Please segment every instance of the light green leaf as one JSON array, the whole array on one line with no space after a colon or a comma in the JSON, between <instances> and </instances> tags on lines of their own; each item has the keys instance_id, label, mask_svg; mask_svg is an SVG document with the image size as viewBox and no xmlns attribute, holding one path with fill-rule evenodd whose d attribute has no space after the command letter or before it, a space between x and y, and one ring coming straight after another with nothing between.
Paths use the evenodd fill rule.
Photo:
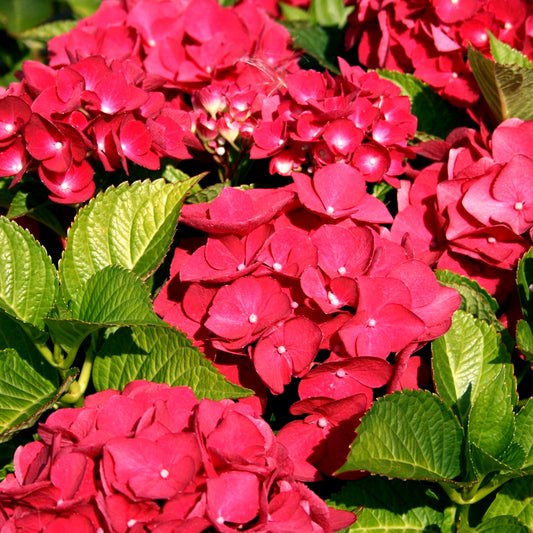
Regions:
<instances>
[{"instance_id":1,"label":"light green leaf","mask_svg":"<svg viewBox=\"0 0 533 533\"><path fill-rule=\"evenodd\" d=\"M418 120L418 129L426 134L434 135L440 138L444 138L455 128L464 125L468 118L462 113L452 106L432 90L430 86L411 74L383 69L377 69L379 76L392 82L402 90L402 94L409 97L411 101L411 110Z\"/></svg>"},{"instance_id":2,"label":"light green leaf","mask_svg":"<svg viewBox=\"0 0 533 533\"><path fill-rule=\"evenodd\" d=\"M284 20L291 22L296 21L311 21L311 16L310 12L301 8L288 4L284 2L280 1L278 4L282 15Z\"/></svg>"},{"instance_id":3,"label":"light green leaf","mask_svg":"<svg viewBox=\"0 0 533 533\"><path fill-rule=\"evenodd\" d=\"M34 426L45 412L53 408L54 404L66 393L69 391L70 386L75 380L78 374L78 369L72 368L67 372L64 380L60 387L52 394L46 396L33 405L25 412L21 412L19 417L20 421L16 421L7 429L3 431L0 430L0 443L5 443L12 440L16 434L23 430ZM21 405L21 398L17 395L17 404ZM0 406L3 400L0 399ZM40 374L37 379L41 379ZM8 402L10 398L5 398ZM15 406L10 404L10 407Z\"/></svg>"},{"instance_id":4,"label":"light green leaf","mask_svg":"<svg viewBox=\"0 0 533 533\"><path fill-rule=\"evenodd\" d=\"M451 407L458 416L463 426L465 425L471 406L483 388L497 378L503 367L503 363L510 363L510 356L501 341L501 337L491 325L462 311L457 311L453 316L451 329L444 335L432 342L433 357L432 361L435 386L438 393L447 405Z\"/></svg>"},{"instance_id":5,"label":"light green leaf","mask_svg":"<svg viewBox=\"0 0 533 533\"><path fill-rule=\"evenodd\" d=\"M468 55L469 63L483 95L498 124L506 119L515 117L525 120L533 119L533 102L530 97L533 87L533 69L514 65L502 65L494 62L473 48L469 46Z\"/></svg>"},{"instance_id":6,"label":"light green leaf","mask_svg":"<svg viewBox=\"0 0 533 533\"><path fill-rule=\"evenodd\" d=\"M516 333L516 339L517 347L526 358L531 362L533 362L533 332L530 325L526 320L520 319L517 324Z\"/></svg>"},{"instance_id":7,"label":"light green leaf","mask_svg":"<svg viewBox=\"0 0 533 533\"><path fill-rule=\"evenodd\" d=\"M124 183L116 188L111 188L100 194L80 210L68 233L67 244L60 263L59 272L66 299L72 299L77 290L84 285L94 273L109 265L121 265L145 279L159 266L168 250L173 238L184 196L193 184L194 180L178 184L168 184L162 179L154 181L136 182L132 184Z\"/></svg>"},{"instance_id":8,"label":"light green leaf","mask_svg":"<svg viewBox=\"0 0 533 533\"><path fill-rule=\"evenodd\" d=\"M517 282L520 301L525 319L531 324L533 324L533 247L523 255L519 262L517 272Z\"/></svg>"},{"instance_id":9,"label":"light green leaf","mask_svg":"<svg viewBox=\"0 0 533 533\"><path fill-rule=\"evenodd\" d=\"M533 525L533 476L527 476L514 479L505 484L496 494L494 501L492 502L484 516L484 520L490 519L504 515L510 515L520 520L525 524L529 524Z\"/></svg>"},{"instance_id":10,"label":"light green leaf","mask_svg":"<svg viewBox=\"0 0 533 533\"><path fill-rule=\"evenodd\" d=\"M507 44L499 40L489 31L487 31L489 37L491 54L495 62L501 64L512 64L528 68L533 68L533 64L526 55Z\"/></svg>"},{"instance_id":11,"label":"light green leaf","mask_svg":"<svg viewBox=\"0 0 533 533\"><path fill-rule=\"evenodd\" d=\"M517 518L513 516L505 515L507 516L498 516L485 521L485 520L475 529L476 533L531 533L531 530Z\"/></svg>"},{"instance_id":12,"label":"light green leaf","mask_svg":"<svg viewBox=\"0 0 533 533\"><path fill-rule=\"evenodd\" d=\"M328 501L328 505L338 508L352 510L363 507L357 514L357 520L347 531L351 532L372 533L384 532L391 533L417 533L440 532L444 519L441 501L431 492L429 483L408 481L392 480L374 476L369 476L359 480L350 482L346 485Z\"/></svg>"},{"instance_id":13,"label":"light green leaf","mask_svg":"<svg viewBox=\"0 0 533 533\"><path fill-rule=\"evenodd\" d=\"M499 365L500 369L497 375L482 387L472 401L472 405L468 419L467 439L472 451L472 461L475 469L481 476L493 470L500 470L501 466L492 460L504 463L504 457L509 461L518 462L518 467L522 464L524 457L523 453L519 458L516 454L517 450L512 450L511 457L508 449L513 439L515 427L512 398L512 393L508 370L505 365ZM516 464L510 465L516 468Z\"/></svg>"},{"instance_id":14,"label":"light green leaf","mask_svg":"<svg viewBox=\"0 0 533 533\"><path fill-rule=\"evenodd\" d=\"M17 224L4 217L0 217L0 307L21 320L39 327L44 327L43 317L47 316L54 304L58 289L58 282L56 270L45 250L28 231L23 229Z\"/></svg>"},{"instance_id":15,"label":"light green leaf","mask_svg":"<svg viewBox=\"0 0 533 533\"><path fill-rule=\"evenodd\" d=\"M0 442L3 442L3 434L7 431L31 417L53 398L56 392L56 385L44 377L24 358L14 349L5 349L0 351Z\"/></svg>"},{"instance_id":16,"label":"light green leaf","mask_svg":"<svg viewBox=\"0 0 533 533\"><path fill-rule=\"evenodd\" d=\"M423 390L404 390L378 399L363 418L346 463L339 471L358 470L367 470L373 473L405 479L451 480L461 473L460 458L463 439L463 432L456 417L438 396Z\"/></svg>"},{"instance_id":17,"label":"light green leaf","mask_svg":"<svg viewBox=\"0 0 533 533\"><path fill-rule=\"evenodd\" d=\"M462 297L461 309L477 318L481 319L500 328L501 324L496 315L499 309L499 303L485 289L481 287L477 281L447 270L436 270L435 273L438 280L443 285L456 289Z\"/></svg>"},{"instance_id":18,"label":"light green leaf","mask_svg":"<svg viewBox=\"0 0 533 533\"><path fill-rule=\"evenodd\" d=\"M344 27L346 25L348 16L354 10L353 6L347 8L343 0L311 0L310 8L309 11L313 22L321 26L336 26L340 28Z\"/></svg>"},{"instance_id":19,"label":"light green leaf","mask_svg":"<svg viewBox=\"0 0 533 533\"><path fill-rule=\"evenodd\" d=\"M220 399L246 397L252 392L228 382L191 342L183 333L166 326L134 326L130 328L121 328L107 339L100 352L96 356L93 369L93 382L97 390L103 390L108 388L121 389L129 382L138 379L144 379L173 386L183 385L191 387L198 398Z\"/></svg>"},{"instance_id":20,"label":"light green leaf","mask_svg":"<svg viewBox=\"0 0 533 533\"><path fill-rule=\"evenodd\" d=\"M92 275L84 286L78 289L71 304L72 318L87 322L111 325L153 324L159 324L163 322L153 311L149 292L143 282L132 272L117 265L106 267Z\"/></svg>"},{"instance_id":21,"label":"light green leaf","mask_svg":"<svg viewBox=\"0 0 533 533\"><path fill-rule=\"evenodd\" d=\"M84 286L79 288L71 303L71 310L60 313L59 317L46 319L46 323L50 331L53 340L69 353L72 349L78 349L82 341L90 334L100 329L112 326L121 326L145 324L163 324L162 320L155 314L147 287L134 273L119 266L106 267L92 275Z\"/></svg>"},{"instance_id":22,"label":"light green leaf","mask_svg":"<svg viewBox=\"0 0 533 533\"><path fill-rule=\"evenodd\" d=\"M4 21L9 34L16 35L31 27L36 26L46 20L52 13L52 4L50 0L0 0L0 21Z\"/></svg>"},{"instance_id":23,"label":"light green leaf","mask_svg":"<svg viewBox=\"0 0 533 533\"><path fill-rule=\"evenodd\" d=\"M515 418L515 432L514 441L523 447L526 455L524 463L521 467L526 468L533 467L533 398L529 398L526 403L517 414Z\"/></svg>"},{"instance_id":24,"label":"light green leaf","mask_svg":"<svg viewBox=\"0 0 533 533\"><path fill-rule=\"evenodd\" d=\"M101 0L67 0L67 2L71 7L74 13L79 17L85 18L89 16L95 12L101 4Z\"/></svg>"}]
</instances>

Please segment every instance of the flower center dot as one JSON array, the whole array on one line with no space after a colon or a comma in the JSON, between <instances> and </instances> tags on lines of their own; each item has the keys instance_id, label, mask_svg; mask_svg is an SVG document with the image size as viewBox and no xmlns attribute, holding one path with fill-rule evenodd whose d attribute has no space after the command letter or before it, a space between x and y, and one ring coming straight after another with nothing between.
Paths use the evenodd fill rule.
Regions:
<instances>
[{"instance_id":1,"label":"flower center dot","mask_svg":"<svg viewBox=\"0 0 533 533\"><path fill-rule=\"evenodd\" d=\"M455 79L459 78L458 77L458 73L456 72L452 72L451 77Z\"/></svg>"},{"instance_id":2,"label":"flower center dot","mask_svg":"<svg viewBox=\"0 0 533 533\"><path fill-rule=\"evenodd\" d=\"M333 214L335 211L334 207L330 206L328 206L326 210L327 213L329 214Z\"/></svg>"},{"instance_id":3,"label":"flower center dot","mask_svg":"<svg viewBox=\"0 0 533 533\"><path fill-rule=\"evenodd\" d=\"M291 305L291 308L295 309L299 307L299 305L296 301L292 301L290 305Z\"/></svg>"},{"instance_id":4,"label":"flower center dot","mask_svg":"<svg viewBox=\"0 0 533 533\"><path fill-rule=\"evenodd\" d=\"M320 428L325 428L327 425L328 424L327 419L322 417L323 418L318 419L317 424Z\"/></svg>"},{"instance_id":5,"label":"flower center dot","mask_svg":"<svg viewBox=\"0 0 533 533\"><path fill-rule=\"evenodd\" d=\"M346 274L346 268L343 266L342 266L338 268L338 273L342 276Z\"/></svg>"},{"instance_id":6,"label":"flower center dot","mask_svg":"<svg viewBox=\"0 0 533 533\"><path fill-rule=\"evenodd\" d=\"M132 527L137 523L137 520L135 519L130 519L129 521L128 519L127 526L131 528Z\"/></svg>"},{"instance_id":7,"label":"flower center dot","mask_svg":"<svg viewBox=\"0 0 533 533\"><path fill-rule=\"evenodd\" d=\"M4 128L6 132L11 133L14 129L14 125L10 123L6 124L5 124Z\"/></svg>"},{"instance_id":8,"label":"flower center dot","mask_svg":"<svg viewBox=\"0 0 533 533\"><path fill-rule=\"evenodd\" d=\"M58 141L54 143L54 149L58 151L62 150L63 148L63 143L59 141Z\"/></svg>"},{"instance_id":9,"label":"flower center dot","mask_svg":"<svg viewBox=\"0 0 533 533\"><path fill-rule=\"evenodd\" d=\"M252 314L249 315L248 320L250 323L254 324L256 323L258 319L257 315L256 315L252 313Z\"/></svg>"},{"instance_id":10,"label":"flower center dot","mask_svg":"<svg viewBox=\"0 0 533 533\"><path fill-rule=\"evenodd\" d=\"M224 522L224 518L222 516L218 516L216 519L216 522L220 524L223 524Z\"/></svg>"},{"instance_id":11,"label":"flower center dot","mask_svg":"<svg viewBox=\"0 0 533 533\"><path fill-rule=\"evenodd\" d=\"M495 244L497 241L495 237L494 236L490 236L489 238L488 236L487 242L491 244Z\"/></svg>"},{"instance_id":12,"label":"flower center dot","mask_svg":"<svg viewBox=\"0 0 533 533\"><path fill-rule=\"evenodd\" d=\"M523 202L516 202L514 205L514 209L518 211L522 210L524 206Z\"/></svg>"},{"instance_id":13,"label":"flower center dot","mask_svg":"<svg viewBox=\"0 0 533 533\"><path fill-rule=\"evenodd\" d=\"M346 371L342 370L344 369L340 369L336 372L336 376L340 378L342 378L346 376Z\"/></svg>"},{"instance_id":14,"label":"flower center dot","mask_svg":"<svg viewBox=\"0 0 533 533\"><path fill-rule=\"evenodd\" d=\"M277 348L278 353L280 354L284 354L286 352L286 348L282 345Z\"/></svg>"},{"instance_id":15,"label":"flower center dot","mask_svg":"<svg viewBox=\"0 0 533 533\"><path fill-rule=\"evenodd\" d=\"M154 39L150 39L148 40L148 44L150 47L154 47L156 45L156 41Z\"/></svg>"},{"instance_id":16,"label":"flower center dot","mask_svg":"<svg viewBox=\"0 0 533 533\"><path fill-rule=\"evenodd\" d=\"M333 292L329 291L327 295L329 300L331 304L335 306L339 305L340 302Z\"/></svg>"},{"instance_id":17,"label":"flower center dot","mask_svg":"<svg viewBox=\"0 0 533 533\"><path fill-rule=\"evenodd\" d=\"M242 263L238 265L237 268L238 271L241 271L245 269L245 264Z\"/></svg>"},{"instance_id":18,"label":"flower center dot","mask_svg":"<svg viewBox=\"0 0 533 533\"><path fill-rule=\"evenodd\" d=\"M159 474L160 474L160 477L164 479L168 478L169 474L169 471L166 469L162 469Z\"/></svg>"},{"instance_id":19,"label":"flower center dot","mask_svg":"<svg viewBox=\"0 0 533 533\"><path fill-rule=\"evenodd\" d=\"M280 263L276 262L273 265L273 269L277 272L281 271L282 267L282 265Z\"/></svg>"},{"instance_id":20,"label":"flower center dot","mask_svg":"<svg viewBox=\"0 0 533 533\"><path fill-rule=\"evenodd\" d=\"M374 166L377 162L376 158L375 157L371 157L369 160L370 165Z\"/></svg>"},{"instance_id":21,"label":"flower center dot","mask_svg":"<svg viewBox=\"0 0 533 533\"><path fill-rule=\"evenodd\" d=\"M376 320L372 318L373 319L369 319L367 323L367 326L372 328L376 326Z\"/></svg>"},{"instance_id":22,"label":"flower center dot","mask_svg":"<svg viewBox=\"0 0 533 533\"><path fill-rule=\"evenodd\" d=\"M504 28L507 30L511 30L513 27L512 23L511 22L507 22L504 24Z\"/></svg>"}]
</instances>

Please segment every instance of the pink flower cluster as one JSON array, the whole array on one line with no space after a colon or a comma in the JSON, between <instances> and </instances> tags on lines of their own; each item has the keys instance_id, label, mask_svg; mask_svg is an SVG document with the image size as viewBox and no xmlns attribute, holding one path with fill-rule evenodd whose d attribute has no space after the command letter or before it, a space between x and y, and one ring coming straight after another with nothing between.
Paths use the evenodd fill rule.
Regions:
<instances>
[{"instance_id":1,"label":"pink flower cluster","mask_svg":"<svg viewBox=\"0 0 533 533\"><path fill-rule=\"evenodd\" d=\"M336 76L311 70L286 73L284 86L277 92L263 101L261 117L253 134L253 144L250 154L252 158L270 158L270 172L288 176L295 171L313 171L328 164L347 163L359 171L366 181L377 182L383 179L395 185L399 184L395 177L405 171L404 158L415 155L407 148L407 141L415 134L417 123L416 117L411 114L409 97L400 96L400 89L389 81L382 79L374 72L366 72L359 67L352 67L339 58L341 74Z\"/></svg>"},{"instance_id":2,"label":"pink flower cluster","mask_svg":"<svg viewBox=\"0 0 533 533\"><path fill-rule=\"evenodd\" d=\"M123 392L108 390L87 397L83 408L62 409L52 414L38 429L40 439L17 449L14 459L15 472L0 483L0 530L32 532L73 531L79 533L174 532L185 533L249 531L259 533L276 532L329 533L349 526L355 519L352 513L328 508L325 502L303 484L294 480L292 462L267 423L245 406L231 401L197 400L189 388L137 381L127 384Z\"/></svg>"},{"instance_id":3,"label":"pink flower cluster","mask_svg":"<svg viewBox=\"0 0 533 533\"><path fill-rule=\"evenodd\" d=\"M514 288L515 271L519 258L531 247L533 220L533 122L511 119L503 122L490 134L483 135L471 129L463 128L453 130L445 141L431 142L420 147L420 153L437 160L419 172L413 182L406 180L399 193L399 209L391 228L391 235L396 242L403 242L416 257L437 268L448 269L475 279L503 303Z\"/></svg>"},{"instance_id":4,"label":"pink flower cluster","mask_svg":"<svg viewBox=\"0 0 533 533\"><path fill-rule=\"evenodd\" d=\"M216 0L195 0L179 2L173 0L125 2L106 0L94 15L83 20L70 32L49 42L50 67L30 60L24 63L21 83L14 83L0 95L0 177L15 176L15 184L27 171L35 171L51 193L51 200L62 203L77 203L89 199L95 191L93 161L99 161L105 171L121 169L128 174L131 162L152 170L159 169L162 156L179 160L191 158L189 149L202 150L205 146L216 152L218 138L234 141L234 130L249 132L248 118L255 110L253 102L277 85L270 72L296 67L296 59L291 49L288 31L249 1L224 10ZM221 112L220 102L214 107L212 95L222 98L222 94L229 108L213 122L213 115ZM197 91L194 109L183 98Z\"/></svg>"},{"instance_id":5,"label":"pink flower cluster","mask_svg":"<svg viewBox=\"0 0 533 533\"><path fill-rule=\"evenodd\" d=\"M503 2L498 0L375 0L357 2L355 10L349 18L349 26L346 35L346 44L350 48L357 44L358 60L367 67L388 69L411 73L426 82L456 106L469 107L478 100L479 90L467 63L466 55L469 44L485 54L489 52L489 41L488 30L501 40L533 58L533 7L528 0L512 0Z\"/></svg>"},{"instance_id":6,"label":"pink flower cluster","mask_svg":"<svg viewBox=\"0 0 533 533\"><path fill-rule=\"evenodd\" d=\"M264 388L256 385L258 379L274 394L281 394L293 378L299 378L299 401L291 407L292 414L308 416L288 424L278 433L296 464L297 477L304 480L320 479L320 473L332 474L342 465L361 415L369 408L375 388L387 386L389 391L417 386L423 363L421 357L410 357L416 350L448 329L453 312L459 307L460 298L456 291L439 285L431 268L393 241L383 225L393 219L383 203L366 192L364 174L347 163L337 163L321 167L312 175L293 173L294 183L284 188L240 190L227 187L212 203L184 205L181 221L206 233L203 238L184 239L176 249L171 268L171 278L154 301L154 309L168 322L189 335L215 363L230 360L242 373L234 372L229 377L255 389L259 397L264 396ZM323 363L316 360L320 349L326 355Z\"/></svg>"}]
</instances>

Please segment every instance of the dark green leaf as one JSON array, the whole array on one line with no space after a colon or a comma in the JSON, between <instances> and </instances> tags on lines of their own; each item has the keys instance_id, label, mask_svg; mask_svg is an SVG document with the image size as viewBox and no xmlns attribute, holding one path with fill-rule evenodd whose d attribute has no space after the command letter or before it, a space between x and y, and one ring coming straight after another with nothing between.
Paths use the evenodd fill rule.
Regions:
<instances>
[{"instance_id":1,"label":"dark green leaf","mask_svg":"<svg viewBox=\"0 0 533 533\"><path fill-rule=\"evenodd\" d=\"M52 13L52 4L51 0L0 0L0 20L5 20L5 26L8 32L13 35L17 35L27 29L38 25L46 20Z\"/></svg>"},{"instance_id":2,"label":"dark green leaf","mask_svg":"<svg viewBox=\"0 0 533 533\"><path fill-rule=\"evenodd\" d=\"M411 110L418 120L418 130L444 139L454 128L465 125L468 119L465 115L446 101L432 90L430 86L420 80L411 74L404 73L382 69L378 69L377 71L381 78L387 79L397 85L402 90L402 94L408 96L411 101Z\"/></svg>"},{"instance_id":3,"label":"dark green leaf","mask_svg":"<svg viewBox=\"0 0 533 533\"><path fill-rule=\"evenodd\" d=\"M533 398L529 398L526 403L518 413L515 418L515 432L514 441L518 444L522 446L525 452L525 459L522 468L531 468L533 465Z\"/></svg>"},{"instance_id":4,"label":"dark green leaf","mask_svg":"<svg viewBox=\"0 0 533 533\"><path fill-rule=\"evenodd\" d=\"M517 324L516 333L516 337L517 347L526 358L531 362L533 362L533 332L528 322L522 319L520 319Z\"/></svg>"},{"instance_id":5,"label":"dark green leaf","mask_svg":"<svg viewBox=\"0 0 533 533\"><path fill-rule=\"evenodd\" d=\"M339 46L342 41L342 36L340 31L336 28L325 28L317 25L313 25L305 21L297 21L291 22L285 21L281 21L284 26L287 27L296 46L318 62L321 66L328 69L334 73L339 73L338 63L337 59Z\"/></svg>"},{"instance_id":6,"label":"dark green leaf","mask_svg":"<svg viewBox=\"0 0 533 533\"><path fill-rule=\"evenodd\" d=\"M333 495L328 504L338 508L352 510L363 507L357 514L357 521L349 528L349 532L376 533L380 532L395 533L440 533L444 518L443 507L440 501L430 490L431 485L423 482L403 481L393 479L389 480L380 477L370 476L359 480L350 482L339 492Z\"/></svg>"}]
</instances>

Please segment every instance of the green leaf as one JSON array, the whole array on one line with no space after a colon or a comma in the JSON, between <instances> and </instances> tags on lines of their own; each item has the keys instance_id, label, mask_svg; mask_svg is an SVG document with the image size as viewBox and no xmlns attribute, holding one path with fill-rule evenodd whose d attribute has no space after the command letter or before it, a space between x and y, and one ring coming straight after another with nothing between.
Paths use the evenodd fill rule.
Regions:
<instances>
[{"instance_id":1,"label":"green leaf","mask_svg":"<svg viewBox=\"0 0 533 533\"><path fill-rule=\"evenodd\" d=\"M311 16L310 12L301 8L288 4L284 2L280 1L278 4L282 15L284 20L291 22L296 21L311 21Z\"/></svg>"},{"instance_id":2,"label":"green leaf","mask_svg":"<svg viewBox=\"0 0 533 533\"><path fill-rule=\"evenodd\" d=\"M15 318L0 309L0 350L12 348L16 351L35 369L48 380L56 383L57 379L57 371L49 365L37 348L35 336L28 333L27 325L22 323ZM42 339L37 340L42 342Z\"/></svg>"},{"instance_id":3,"label":"green leaf","mask_svg":"<svg viewBox=\"0 0 533 533\"><path fill-rule=\"evenodd\" d=\"M36 26L46 20L52 13L52 4L51 0L0 0L0 20L3 20L8 33L15 35L19 34L29 28Z\"/></svg>"},{"instance_id":4,"label":"green leaf","mask_svg":"<svg viewBox=\"0 0 533 533\"><path fill-rule=\"evenodd\" d=\"M93 381L97 391L111 388L120 390L131 380L144 379L173 386L190 386L199 398L220 399L246 397L252 392L228 382L199 351L183 333L167 326L134 326L130 328L121 328L107 339L100 352L96 356L93 369Z\"/></svg>"},{"instance_id":5,"label":"green leaf","mask_svg":"<svg viewBox=\"0 0 533 533\"><path fill-rule=\"evenodd\" d=\"M31 45L32 43L44 44L53 38L60 35L67 33L75 27L79 22L75 20L55 20L55 21L47 23L34 27L32 27L23 32L20 37L25 42Z\"/></svg>"},{"instance_id":6,"label":"green leaf","mask_svg":"<svg viewBox=\"0 0 533 533\"><path fill-rule=\"evenodd\" d=\"M529 533L532 531L516 517L507 515L508 516L498 516L486 521L485 520L475 529L476 533Z\"/></svg>"},{"instance_id":7,"label":"green leaf","mask_svg":"<svg viewBox=\"0 0 533 533\"><path fill-rule=\"evenodd\" d=\"M520 301L523 311L524 317L531 325L533 322L533 247L523 255L519 262L517 270L517 282Z\"/></svg>"},{"instance_id":8,"label":"green leaf","mask_svg":"<svg viewBox=\"0 0 533 533\"><path fill-rule=\"evenodd\" d=\"M529 120L533 118L533 102L530 97L533 87L533 69L514 65L500 65L485 57L481 53L469 46L468 55L469 63L483 95L490 109L498 123L513 117Z\"/></svg>"},{"instance_id":9,"label":"green leaf","mask_svg":"<svg viewBox=\"0 0 533 533\"><path fill-rule=\"evenodd\" d=\"M358 470L367 470L373 473L405 479L451 480L461 473L460 458L463 439L463 432L456 417L438 396L423 390L404 390L378 399L363 418L346 463L339 471Z\"/></svg>"},{"instance_id":10,"label":"green leaf","mask_svg":"<svg viewBox=\"0 0 533 533\"><path fill-rule=\"evenodd\" d=\"M463 125L467 122L467 117L434 92L429 85L423 82L411 74L404 73L382 69L377 69L379 76L392 82L402 90L402 94L409 97L411 101L411 110L418 120L418 124L417 128L422 132L444 138L455 128Z\"/></svg>"},{"instance_id":11,"label":"green leaf","mask_svg":"<svg viewBox=\"0 0 533 533\"><path fill-rule=\"evenodd\" d=\"M472 404L476 399L482 389L498 377L501 371L504 363L510 363L510 356L505 347L501 342L501 337L491 325L462 311L457 311L453 316L451 329L444 335L432 342L433 357L432 361L435 386L438 393L447 405L452 408L464 427Z\"/></svg>"},{"instance_id":12,"label":"green leaf","mask_svg":"<svg viewBox=\"0 0 533 533\"><path fill-rule=\"evenodd\" d=\"M104 268L90 277L86 284L77 291L71 304L71 309L66 312L59 313L59 317L46 319L46 323L49 329L53 340L67 352L78 348L86 337L99 329L114 326L121 326L147 324L163 324L162 320L155 314L147 287L134 273L116 265Z\"/></svg>"},{"instance_id":13,"label":"green leaf","mask_svg":"<svg viewBox=\"0 0 533 533\"><path fill-rule=\"evenodd\" d=\"M168 250L173 238L184 196L194 183L194 178L190 181L178 184L168 184L163 180L136 182L130 185L126 182L115 188L110 188L96 197L80 210L68 233L66 247L60 262L59 272L66 299L72 299L76 291L85 284L94 273L109 265L121 265L145 279L158 267Z\"/></svg>"},{"instance_id":14,"label":"green leaf","mask_svg":"<svg viewBox=\"0 0 533 533\"><path fill-rule=\"evenodd\" d=\"M11 433L5 439L4 434L14 427L28 419L54 398L57 386L42 375L24 358L14 349L0 350L0 443L8 439Z\"/></svg>"},{"instance_id":15,"label":"green leaf","mask_svg":"<svg viewBox=\"0 0 533 533\"><path fill-rule=\"evenodd\" d=\"M67 2L70 6L74 13L79 17L84 18L89 16L95 12L99 7L101 3L101 0L67 0Z\"/></svg>"},{"instance_id":16,"label":"green leaf","mask_svg":"<svg viewBox=\"0 0 533 533\"><path fill-rule=\"evenodd\" d=\"M28 231L4 217L0 217L0 307L21 320L39 327L44 327L43 318L47 316L55 302L58 289L58 282L56 270L45 250Z\"/></svg>"},{"instance_id":17,"label":"green leaf","mask_svg":"<svg viewBox=\"0 0 533 533\"><path fill-rule=\"evenodd\" d=\"M518 519L525 524L533 524L533 476L527 476L514 479L505 484L496 494L496 496L484 516L484 520L495 518L504 515L510 515Z\"/></svg>"},{"instance_id":18,"label":"green leaf","mask_svg":"<svg viewBox=\"0 0 533 533\"><path fill-rule=\"evenodd\" d=\"M495 62L501 64L512 64L528 68L533 68L533 64L528 57L521 52L513 48L509 45L499 40L489 31L487 31L490 41L490 46L491 54Z\"/></svg>"},{"instance_id":19,"label":"green leaf","mask_svg":"<svg viewBox=\"0 0 533 533\"><path fill-rule=\"evenodd\" d=\"M159 324L163 322L153 311L152 304L148 290L140 278L130 271L118 265L106 267L92 275L84 286L77 291L71 304L72 318L92 323L98 323L112 325L152 324Z\"/></svg>"},{"instance_id":20,"label":"green leaf","mask_svg":"<svg viewBox=\"0 0 533 533\"><path fill-rule=\"evenodd\" d=\"M338 63L337 59L339 46L342 41L341 32L336 28L327 28L312 24L306 21L280 21L289 31L296 46L318 62L318 64L334 73L339 73Z\"/></svg>"},{"instance_id":21,"label":"green leaf","mask_svg":"<svg viewBox=\"0 0 533 533\"><path fill-rule=\"evenodd\" d=\"M311 2L309 11L313 22L314 22L321 26L336 26L340 28L344 27L346 25L348 16L354 10L353 6L347 8L343 0L312 0Z\"/></svg>"},{"instance_id":22,"label":"green leaf","mask_svg":"<svg viewBox=\"0 0 533 533\"><path fill-rule=\"evenodd\" d=\"M496 315L499 309L499 304L478 282L465 276L446 270L436 270L435 273L438 280L442 285L453 288L458 291L461 296L462 301L460 309L474 316L500 328L501 324Z\"/></svg>"},{"instance_id":23,"label":"green leaf","mask_svg":"<svg viewBox=\"0 0 533 533\"><path fill-rule=\"evenodd\" d=\"M23 430L31 427L35 425L44 412L50 410L59 399L67 392L77 376L78 370L73 368L69 370L62 384L54 393L47 396L48 399L44 398L40 400L37 404L32 405L30 409L25 413L20 413L21 421L14 424L7 430L0 432L0 443L11 441L16 434ZM17 402L21 402L21 398L17 396Z\"/></svg>"},{"instance_id":24,"label":"green leaf","mask_svg":"<svg viewBox=\"0 0 533 533\"><path fill-rule=\"evenodd\" d=\"M523 447L526 455L522 468L533 467L533 398L529 398L526 403L517 414L515 418L515 432L514 441Z\"/></svg>"},{"instance_id":25,"label":"green leaf","mask_svg":"<svg viewBox=\"0 0 533 533\"><path fill-rule=\"evenodd\" d=\"M533 362L533 332L528 322L522 319L520 319L517 324L516 333L516 342L518 348L527 359L531 362Z\"/></svg>"},{"instance_id":26,"label":"green leaf","mask_svg":"<svg viewBox=\"0 0 533 533\"><path fill-rule=\"evenodd\" d=\"M338 508L352 510L362 505L362 510L357 513L357 520L347 531L351 532L419 533L440 533L444 518L441 502L430 489L430 484L422 482L391 480L374 476L369 476L359 480L350 482L346 485L328 501L328 505Z\"/></svg>"},{"instance_id":27,"label":"green leaf","mask_svg":"<svg viewBox=\"0 0 533 533\"><path fill-rule=\"evenodd\" d=\"M513 439L515 427L512 398L512 393L508 369L501 364L498 374L480 390L472 401L472 405L468 419L467 439L472 451L472 458L473 466L481 476L493 470L501 470L501 466L497 463L504 463L509 462L509 447ZM517 458L516 449L512 451L512 457L513 467L519 467L522 463L524 458L523 454Z\"/></svg>"}]
</instances>

